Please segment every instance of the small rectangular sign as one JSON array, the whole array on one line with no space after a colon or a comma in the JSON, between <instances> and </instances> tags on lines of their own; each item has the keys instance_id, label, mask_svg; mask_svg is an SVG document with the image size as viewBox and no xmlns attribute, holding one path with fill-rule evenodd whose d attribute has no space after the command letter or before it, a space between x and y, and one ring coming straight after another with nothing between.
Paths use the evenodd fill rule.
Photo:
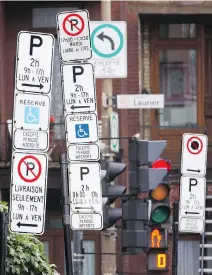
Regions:
<instances>
[{"instance_id":1,"label":"small rectangular sign","mask_svg":"<svg viewBox=\"0 0 212 275\"><path fill-rule=\"evenodd\" d=\"M70 218L71 216L71 222L70 220L72 230L102 230L103 224L103 220L102 213L71 213Z\"/></svg>"},{"instance_id":2,"label":"small rectangular sign","mask_svg":"<svg viewBox=\"0 0 212 275\"><path fill-rule=\"evenodd\" d=\"M20 150L35 151L47 151L49 146L49 137L48 132L43 131L39 131L21 130L19 129L14 131L13 142L14 149Z\"/></svg>"},{"instance_id":3,"label":"small rectangular sign","mask_svg":"<svg viewBox=\"0 0 212 275\"><path fill-rule=\"evenodd\" d=\"M87 161L98 161L100 157L100 152L99 145L97 144L75 144L77 145L72 145L68 146L68 157L69 161L74 161L78 162Z\"/></svg>"},{"instance_id":4,"label":"small rectangular sign","mask_svg":"<svg viewBox=\"0 0 212 275\"><path fill-rule=\"evenodd\" d=\"M137 94L131 95L133 94L129 94L127 95L117 95L117 109L157 109L164 108L164 95L160 94L147 94L149 95L143 94Z\"/></svg>"}]
</instances>

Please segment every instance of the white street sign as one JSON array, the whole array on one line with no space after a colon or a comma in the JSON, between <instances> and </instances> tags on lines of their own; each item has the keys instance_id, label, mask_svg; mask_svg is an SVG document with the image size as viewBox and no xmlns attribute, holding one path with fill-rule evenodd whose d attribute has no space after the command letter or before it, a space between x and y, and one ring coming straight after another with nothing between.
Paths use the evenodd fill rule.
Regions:
<instances>
[{"instance_id":1,"label":"white street sign","mask_svg":"<svg viewBox=\"0 0 212 275\"><path fill-rule=\"evenodd\" d=\"M126 22L122 21L90 21L92 50L93 54L90 62L92 62L95 68L95 78L127 78L127 29Z\"/></svg>"},{"instance_id":2,"label":"white street sign","mask_svg":"<svg viewBox=\"0 0 212 275\"><path fill-rule=\"evenodd\" d=\"M207 161L208 139L206 135L200 134L191 133L187 133L183 135L182 144L181 165L181 173L185 175L192 175L205 176L206 172Z\"/></svg>"},{"instance_id":3,"label":"white street sign","mask_svg":"<svg viewBox=\"0 0 212 275\"><path fill-rule=\"evenodd\" d=\"M96 93L95 88L94 69L92 64L88 63L75 63L73 64L68 64L62 65L62 73L63 79L62 84L64 99L65 109L66 113L75 113L92 112L96 111Z\"/></svg>"},{"instance_id":4,"label":"white street sign","mask_svg":"<svg viewBox=\"0 0 212 275\"><path fill-rule=\"evenodd\" d=\"M112 112L110 115L110 139L111 137L110 144L110 150L113 152L118 153L119 151L119 139L115 139L115 138L119 138L119 117L117 112Z\"/></svg>"},{"instance_id":5,"label":"white street sign","mask_svg":"<svg viewBox=\"0 0 212 275\"><path fill-rule=\"evenodd\" d=\"M179 230L182 232L200 233L204 230L205 208L206 186L206 180L204 177L192 176L182 176L180 182L180 194L179 217Z\"/></svg>"},{"instance_id":6,"label":"white street sign","mask_svg":"<svg viewBox=\"0 0 212 275\"><path fill-rule=\"evenodd\" d=\"M30 154L18 152L15 152L12 157L12 167L10 205L10 228L12 232L23 233L30 233L39 235L43 234L45 225L46 194L47 188L48 157L44 154L40 154L36 153Z\"/></svg>"},{"instance_id":7,"label":"white street sign","mask_svg":"<svg viewBox=\"0 0 212 275\"><path fill-rule=\"evenodd\" d=\"M48 130L49 126L50 98L46 95L31 94L15 93L14 106L14 115L13 120L15 129L34 130L41 130L45 131Z\"/></svg>"},{"instance_id":8,"label":"white street sign","mask_svg":"<svg viewBox=\"0 0 212 275\"><path fill-rule=\"evenodd\" d=\"M53 61L54 55L54 44L55 40L53 35L49 34L21 31L18 35L17 43L16 64L16 89L19 91L24 91L38 93L43 93L45 94L50 92L52 87Z\"/></svg>"},{"instance_id":9,"label":"white street sign","mask_svg":"<svg viewBox=\"0 0 212 275\"><path fill-rule=\"evenodd\" d=\"M202 233L204 230L204 220L201 218L195 218L189 217L187 218L183 217L180 219L179 226L179 230L180 232L195 233Z\"/></svg>"},{"instance_id":10,"label":"white street sign","mask_svg":"<svg viewBox=\"0 0 212 275\"><path fill-rule=\"evenodd\" d=\"M87 10L76 10L74 11L70 11L58 13L56 19L57 23L57 27L59 46L60 57L63 62L73 61L78 60L83 60L91 58L92 54L90 37L89 14Z\"/></svg>"},{"instance_id":11,"label":"white street sign","mask_svg":"<svg viewBox=\"0 0 212 275\"><path fill-rule=\"evenodd\" d=\"M98 140L98 128L97 115L93 113L89 114L84 114L86 113L82 114L66 115L66 121L67 139L70 144L81 143L86 143L97 142Z\"/></svg>"},{"instance_id":12,"label":"white street sign","mask_svg":"<svg viewBox=\"0 0 212 275\"><path fill-rule=\"evenodd\" d=\"M97 144L79 144L75 145L72 145L68 146L68 157L69 161L98 161L100 156L100 152L99 145Z\"/></svg>"},{"instance_id":13,"label":"white street sign","mask_svg":"<svg viewBox=\"0 0 212 275\"><path fill-rule=\"evenodd\" d=\"M101 168L98 162L94 163L73 163L69 164L69 175L70 173L69 179L70 201L71 211L74 212L102 212L102 200L101 181L100 176Z\"/></svg>"},{"instance_id":14,"label":"white street sign","mask_svg":"<svg viewBox=\"0 0 212 275\"><path fill-rule=\"evenodd\" d=\"M48 150L49 143L49 139L48 132L39 131L21 130L20 131L19 129L14 131L13 142L14 149L21 150L34 151L44 151Z\"/></svg>"},{"instance_id":15,"label":"white street sign","mask_svg":"<svg viewBox=\"0 0 212 275\"><path fill-rule=\"evenodd\" d=\"M164 95L153 94L149 95L140 94L136 94L132 95L128 94L126 95L117 95L117 109L155 109L164 108Z\"/></svg>"},{"instance_id":16,"label":"white street sign","mask_svg":"<svg viewBox=\"0 0 212 275\"><path fill-rule=\"evenodd\" d=\"M70 218L71 216L71 226L72 230L102 230L103 224L102 213L79 213L71 213Z\"/></svg>"}]
</instances>

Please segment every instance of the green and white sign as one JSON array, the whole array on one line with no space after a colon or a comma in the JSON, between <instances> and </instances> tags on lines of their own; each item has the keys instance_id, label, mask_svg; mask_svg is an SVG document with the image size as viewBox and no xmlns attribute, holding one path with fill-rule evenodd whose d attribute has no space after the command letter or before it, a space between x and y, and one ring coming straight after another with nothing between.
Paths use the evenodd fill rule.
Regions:
<instances>
[{"instance_id":1,"label":"green and white sign","mask_svg":"<svg viewBox=\"0 0 212 275\"><path fill-rule=\"evenodd\" d=\"M110 139L111 137L110 144L110 150L113 152L118 153L119 151L119 139L115 139L118 138L119 138L119 117L117 112L112 112L110 115Z\"/></svg>"},{"instance_id":2,"label":"green and white sign","mask_svg":"<svg viewBox=\"0 0 212 275\"><path fill-rule=\"evenodd\" d=\"M91 21L90 24L91 37L92 53L92 57L90 60L93 64L95 68L95 78L127 78L127 39L126 22L122 21Z\"/></svg>"}]
</instances>

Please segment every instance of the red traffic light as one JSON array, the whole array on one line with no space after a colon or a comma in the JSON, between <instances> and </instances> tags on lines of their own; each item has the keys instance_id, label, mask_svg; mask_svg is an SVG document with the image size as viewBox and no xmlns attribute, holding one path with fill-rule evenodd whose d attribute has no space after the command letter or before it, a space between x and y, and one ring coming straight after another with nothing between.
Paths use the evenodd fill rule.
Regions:
<instances>
[{"instance_id":1,"label":"red traffic light","mask_svg":"<svg viewBox=\"0 0 212 275\"><path fill-rule=\"evenodd\" d=\"M151 167L154 168L163 168L168 170L168 173L171 169L171 165L170 161L162 159L160 159L156 160L156 161L152 163Z\"/></svg>"}]
</instances>

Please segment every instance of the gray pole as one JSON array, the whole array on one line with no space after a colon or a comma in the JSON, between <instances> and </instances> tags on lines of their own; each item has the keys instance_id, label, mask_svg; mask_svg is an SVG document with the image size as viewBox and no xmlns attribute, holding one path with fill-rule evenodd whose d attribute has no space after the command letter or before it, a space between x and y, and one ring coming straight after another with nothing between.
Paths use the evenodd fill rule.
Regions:
<instances>
[{"instance_id":1,"label":"gray pole","mask_svg":"<svg viewBox=\"0 0 212 275\"><path fill-rule=\"evenodd\" d=\"M1 212L0 215L0 274L2 275L6 275L6 265L7 247L7 242L8 224L8 213L6 212Z\"/></svg>"},{"instance_id":2,"label":"gray pole","mask_svg":"<svg viewBox=\"0 0 212 275\"><path fill-rule=\"evenodd\" d=\"M73 233L73 242L74 262L74 275L83 275L83 263L84 259L83 252L83 231L74 230Z\"/></svg>"},{"instance_id":3,"label":"gray pole","mask_svg":"<svg viewBox=\"0 0 212 275\"><path fill-rule=\"evenodd\" d=\"M66 274L69 275L73 275L72 256L71 240L70 219L70 206L69 199L68 178L68 170L67 157L65 154L61 154L59 159L60 165L61 175L61 179L62 187L61 185L62 195L62 203L63 213L62 220L64 232L64 238L65 254L66 270Z\"/></svg>"},{"instance_id":4,"label":"gray pole","mask_svg":"<svg viewBox=\"0 0 212 275\"><path fill-rule=\"evenodd\" d=\"M173 220L172 229L173 233L172 250L172 275L177 275L177 271L178 255L178 229L179 211L179 202L174 202L173 205Z\"/></svg>"}]
</instances>

